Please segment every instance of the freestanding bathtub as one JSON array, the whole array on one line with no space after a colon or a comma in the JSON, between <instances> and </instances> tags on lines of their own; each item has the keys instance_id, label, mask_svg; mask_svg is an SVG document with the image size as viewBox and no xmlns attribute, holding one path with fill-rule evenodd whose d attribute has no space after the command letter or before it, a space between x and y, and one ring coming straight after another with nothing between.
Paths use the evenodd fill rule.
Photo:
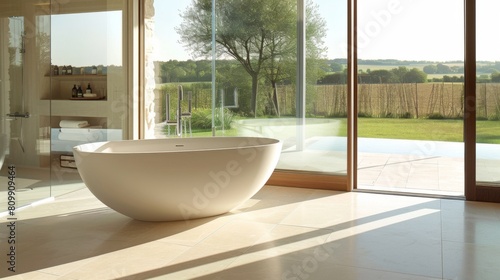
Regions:
<instances>
[{"instance_id":1,"label":"freestanding bathtub","mask_svg":"<svg viewBox=\"0 0 500 280\"><path fill-rule=\"evenodd\" d=\"M103 203L118 212L135 219L146 221L165 221L184 220L212 216L226 213L251 197L263 187L276 166L281 152L281 140L257 137L208 137L206 138L181 138L100 142L80 145L73 148L77 168L84 182L92 193Z\"/></svg>"}]
</instances>

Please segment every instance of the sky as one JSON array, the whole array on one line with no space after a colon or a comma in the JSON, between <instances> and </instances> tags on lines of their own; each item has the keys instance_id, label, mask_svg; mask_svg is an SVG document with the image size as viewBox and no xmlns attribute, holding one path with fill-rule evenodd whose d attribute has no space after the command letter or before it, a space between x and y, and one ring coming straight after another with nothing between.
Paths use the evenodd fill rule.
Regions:
<instances>
[{"instance_id":1,"label":"sky","mask_svg":"<svg viewBox=\"0 0 500 280\"><path fill-rule=\"evenodd\" d=\"M463 16L463 0L358 0L358 59L387 59L443 61L463 60L463 31L464 27ZM107 13L95 13L92 21L82 15L53 16L52 23L53 64L92 65L97 64L112 65L121 65L121 30L121 12L109 12ZM155 30L156 38L154 42L155 60L164 61L175 59L179 60L196 59L183 47L175 30L183 20L180 15L193 0L155 0ZM500 61L500 0L477 0L477 60ZM347 54L347 0L311 0L320 7L318 11L327 22L327 36L324 41L328 49L327 58L345 58ZM103 53L102 48L108 50Z\"/></svg>"},{"instance_id":2,"label":"sky","mask_svg":"<svg viewBox=\"0 0 500 280\"><path fill-rule=\"evenodd\" d=\"M444 61L463 60L464 23L463 18L463 0L358 0L358 57L362 59L387 59ZM194 58L179 44L179 37L173 28L181 23L180 13L190 4L192 0L155 0L155 8L156 12L155 21L158 39L156 47L156 56L158 60L166 60L173 59L184 60ZM500 60L500 0L478 0L477 9L477 60ZM328 34L325 42L328 48L328 58L346 57L347 34L346 30L347 0L313 0L319 7L319 12L327 22Z\"/></svg>"},{"instance_id":3,"label":"sky","mask_svg":"<svg viewBox=\"0 0 500 280\"><path fill-rule=\"evenodd\" d=\"M58 65L87 66L98 65L122 65L122 15L121 11L112 11L108 12L99 12L90 14L75 14L53 15L51 18L51 29L52 65ZM106 52L101 51L105 48Z\"/></svg>"}]
</instances>

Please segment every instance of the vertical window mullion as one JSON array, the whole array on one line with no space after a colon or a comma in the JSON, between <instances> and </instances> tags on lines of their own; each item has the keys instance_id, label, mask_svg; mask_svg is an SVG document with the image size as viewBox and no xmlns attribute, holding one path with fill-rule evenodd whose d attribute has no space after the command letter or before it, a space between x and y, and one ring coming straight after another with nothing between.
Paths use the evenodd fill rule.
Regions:
<instances>
[{"instance_id":1,"label":"vertical window mullion","mask_svg":"<svg viewBox=\"0 0 500 280\"><path fill-rule=\"evenodd\" d=\"M348 150L347 168L348 172L348 190L352 190L357 188L357 87L357 10L357 0L348 0L348 39L347 37L348 45L348 79L347 83L348 99L348 132L347 136Z\"/></svg>"},{"instance_id":2,"label":"vertical window mullion","mask_svg":"<svg viewBox=\"0 0 500 280\"><path fill-rule=\"evenodd\" d=\"M465 72L464 74L465 80L464 125L464 153L465 195L467 200L476 200L476 0L464 0L464 20L465 40L464 53Z\"/></svg>"},{"instance_id":3,"label":"vertical window mullion","mask_svg":"<svg viewBox=\"0 0 500 280\"><path fill-rule=\"evenodd\" d=\"M305 133L306 101L305 94L306 96L306 19L306 9L304 0L297 0L297 68L296 103L297 132L297 150L303 150L303 148Z\"/></svg>"}]
</instances>

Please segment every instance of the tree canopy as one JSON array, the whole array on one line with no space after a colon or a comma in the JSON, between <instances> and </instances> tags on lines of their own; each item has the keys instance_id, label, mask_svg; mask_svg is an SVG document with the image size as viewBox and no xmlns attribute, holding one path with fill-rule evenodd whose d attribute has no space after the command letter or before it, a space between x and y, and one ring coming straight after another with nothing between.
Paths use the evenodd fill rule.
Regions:
<instances>
[{"instance_id":1,"label":"tree canopy","mask_svg":"<svg viewBox=\"0 0 500 280\"><path fill-rule=\"evenodd\" d=\"M230 58L236 60L250 76L252 81L251 108L251 114L256 114L259 79L263 78L275 88L277 82L291 77L295 72L293 65L296 61L297 31L297 8L295 0L218 0L215 7L216 21L216 49L220 58ZM190 6L181 14L182 22L176 29L185 47L196 57L208 57L212 51L212 0L194 0ZM324 21L317 12L317 6L308 3L306 11L307 15L306 31L307 55L312 58L319 58L325 51L322 40L325 36L326 26ZM272 100L276 98L276 91L274 90Z\"/></svg>"}]
</instances>

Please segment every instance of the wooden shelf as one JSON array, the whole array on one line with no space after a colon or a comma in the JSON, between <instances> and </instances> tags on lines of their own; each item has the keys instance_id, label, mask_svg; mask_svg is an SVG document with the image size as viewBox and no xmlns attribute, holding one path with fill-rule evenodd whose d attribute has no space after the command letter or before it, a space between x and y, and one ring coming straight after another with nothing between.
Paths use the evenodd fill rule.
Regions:
<instances>
[{"instance_id":1,"label":"wooden shelf","mask_svg":"<svg viewBox=\"0 0 500 280\"><path fill-rule=\"evenodd\" d=\"M70 98L70 100L78 101L91 100L106 100L106 97L83 97L81 98Z\"/></svg>"},{"instance_id":2,"label":"wooden shelf","mask_svg":"<svg viewBox=\"0 0 500 280\"><path fill-rule=\"evenodd\" d=\"M108 77L107 76L106 74L100 74L96 75L88 74L80 75L82 74L78 74L76 75L46 75L46 77L49 77L58 80L80 80L84 79L93 80L104 80Z\"/></svg>"}]
</instances>

